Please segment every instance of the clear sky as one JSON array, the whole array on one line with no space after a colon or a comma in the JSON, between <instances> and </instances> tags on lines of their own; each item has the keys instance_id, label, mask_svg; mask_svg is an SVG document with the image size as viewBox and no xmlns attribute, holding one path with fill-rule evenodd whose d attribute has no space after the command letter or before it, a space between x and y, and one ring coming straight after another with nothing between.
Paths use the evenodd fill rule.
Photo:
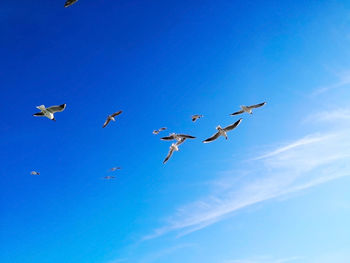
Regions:
<instances>
[{"instance_id":1,"label":"clear sky","mask_svg":"<svg viewBox=\"0 0 350 263\"><path fill-rule=\"evenodd\" d=\"M350 257L350 37L350 1L321 0L249 1L201 1L81 0L69 8L63 8L64 0L11 1L3 0L0 9L0 83L1 95L0 150L0 262L5 263L154 263L198 263L350 263ZM200 142L213 134L217 125L226 126L239 119L228 115L243 106L262 102L267 100L267 105L254 111L253 115L244 115L241 125L229 134L229 140L220 139L210 144ZM169 142L162 142L152 131L163 126L170 128L167 132L189 133L199 138L183 144L166 165L161 164L169 149ZM66 111L56 114L56 122L32 116L39 104L49 106L67 103ZM123 110L117 121L102 130L102 125L107 115L118 110ZM205 114L204 118L192 124L191 114ZM107 170L120 165L122 170L112 173ZM117 175L115 180L102 180L106 175ZM30 176L32 169L41 172L40 176Z\"/></svg>"}]
</instances>

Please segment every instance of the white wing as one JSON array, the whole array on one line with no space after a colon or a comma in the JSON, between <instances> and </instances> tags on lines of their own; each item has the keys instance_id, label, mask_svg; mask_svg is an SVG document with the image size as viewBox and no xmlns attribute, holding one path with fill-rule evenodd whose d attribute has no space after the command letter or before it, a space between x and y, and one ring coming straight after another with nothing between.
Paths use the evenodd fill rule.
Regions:
<instances>
[{"instance_id":1,"label":"white wing","mask_svg":"<svg viewBox=\"0 0 350 263\"><path fill-rule=\"evenodd\" d=\"M66 104L61 104L63 105L54 106L50 106L52 107L47 108L48 111L52 113L61 112L66 108Z\"/></svg>"}]
</instances>

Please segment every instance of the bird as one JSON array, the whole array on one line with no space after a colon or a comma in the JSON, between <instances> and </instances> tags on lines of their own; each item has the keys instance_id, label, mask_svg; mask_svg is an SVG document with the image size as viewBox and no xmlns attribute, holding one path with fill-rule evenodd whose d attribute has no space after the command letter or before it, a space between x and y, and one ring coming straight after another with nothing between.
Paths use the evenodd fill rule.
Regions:
<instances>
[{"instance_id":1,"label":"bird","mask_svg":"<svg viewBox=\"0 0 350 263\"><path fill-rule=\"evenodd\" d=\"M113 117L117 117L116 116L121 114L122 112L123 111L119 111L117 112L112 114L108 116L104 124L103 123L103 128L105 128L111 120L114 121L115 121L115 118Z\"/></svg>"},{"instance_id":2,"label":"bird","mask_svg":"<svg viewBox=\"0 0 350 263\"><path fill-rule=\"evenodd\" d=\"M34 175L40 175L40 173L35 171L33 171L29 174Z\"/></svg>"},{"instance_id":3,"label":"bird","mask_svg":"<svg viewBox=\"0 0 350 263\"><path fill-rule=\"evenodd\" d=\"M233 124L228 126L224 128L223 129L220 125L215 128L219 131L216 133L211 137L203 141L203 143L208 143L213 141L217 139L221 136L223 136L227 139L226 140L228 139L227 132L232 130L236 128L241 123L242 119L241 117L240 119Z\"/></svg>"},{"instance_id":4,"label":"bird","mask_svg":"<svg viewBox=\"0 0 350 263\"><path fill-rule=\"evenodd\" d=\"M163 131L167 129L166 127L163 127L157 130L154 130L153 133L154 135L158 135L161 131Z\"/></svg>"},{"instance_id":5,"label":"bird","mask_svg":"<svg viewBox=\"0 0 350 263\"><path fill-rule=\"evenodd\" d=\"M67 0L65 3L64 7L66 8L72 5L78 1L79 0Z\"/></svg>"},{"instance_id":6,"label":"bird","mask_svg":"<svg viewBox=\"0 0 350 263\"><path fill-rule=\"evenodd\" d=\"M105 176L104 179L109 180L117 178L114 176Z\"/></svg>"},{"instance_id":7,"label":"bird","mask_svg":"<svg viewBox=\"0 0 350 263\"><path fill-rule=\"evenodd\" d=\"M238 115L246 112L247 113L252 114L252 109L261 107L265 105L267 103L265 102L259 104L248 106L240 106L241 108L241 110L233 113L229 115L235 116L233 115Z\"/></svg>"},{"instance_id":8,"label":"bird","mask_svg":"<svg viewBox=\"0 0 350 263\"><path fill-rule=\"evenodd\" d=\"M120 170L122 168L120 167L114 167L109 170L112 172L113 172L117 170Z\"/></svg>"},{"instance_id":9,"label":"bird","mask_svg":"<svg viewBox=\"0 0 350 263\"><path fill-rule=\"evenodd\" d=\"M195 139L196 137L190 135L182 134L171 133L169 136L163 137L162 136L161 140L170 141L174 140L179 141L184 138L187 139Z\"/></svg>"},{"instance_id":10,"label":"bird","mask_svg":"<svg viewBox=\"0 0 350 263\"><path fill-rule=\"evenodd\" d=\"M196 120L201 118L205 116L201 115L199 115L195 114L197 115L192 115L192 122L196 122Z\"/></svg>"},{"instance_id":11,"label":"bird","mask_svg":"<svg viewBox=\"0 0 350 263\"><path fill-rule=\"evenodd\" d=\"M33 116L39 117L42 116L46 117L54 121L56 121L54 114L57 112L61 112L66 108L66 104L62 104L57 106L52 106L47 108L46 109L44 105L37 106L36 108L37 108L42 111L41 112L33 114Z\"/></svg>"},{"instance_id":12,"label":"bird","mask_svg":"<svg viewBox=\"0 0 350 263\"><path fill-rule=\"evenodd\" d=\"M168 160L169 160L172 155L174 151L179 151L179 148L178 147L188 138L180 138L176 143L172 143L169 149L168 155L166 157L163 162L164 165Z\"/></svg>"}]
</instances>

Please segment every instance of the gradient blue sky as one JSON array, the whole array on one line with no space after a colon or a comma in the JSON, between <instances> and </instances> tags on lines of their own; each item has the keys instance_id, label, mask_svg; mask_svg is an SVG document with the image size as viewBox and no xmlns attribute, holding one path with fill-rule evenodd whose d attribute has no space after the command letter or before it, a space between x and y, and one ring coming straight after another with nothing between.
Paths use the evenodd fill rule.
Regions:
<instances>
[{"instance_id":1,"label":"gradient blue sky","mask_svg":"<svg viewBox=\"0 0 350 263\"><path fill-rule=\"evenodd\" d=\"M199 262L204 263L346 263L350 262L350 106L350 1L219 1L156 1L124 0L102 1L81 0L69 8L63 8L64 1L14 1L4 0L0 10L0 76L1 98L0 146L1 152L0 187L0 262L5 263L68 263L72 262L113 263ZM213 134L216 125L229 125L238 119L227 115L242 106L265 101L269 103L251 116L245 115L240 127L229 134L229 141L222 139L206 146L200 141ZM152 129L168 126L170 131L188 133L198 136L197 140L186 142L166 165L161 165L170 145L152 134ZM32 116L37 105L54 105L68 103L65 112L56 114L57 122ZM106 116L117 110L124 110L118 121L105 129L101 128ZM115 181L102 180L112 166L123 166ZM193 125L189 117L196 112L206 116ZM42 173L36 177L29 174L33 169Z\"/></svg>"}]
</instances>

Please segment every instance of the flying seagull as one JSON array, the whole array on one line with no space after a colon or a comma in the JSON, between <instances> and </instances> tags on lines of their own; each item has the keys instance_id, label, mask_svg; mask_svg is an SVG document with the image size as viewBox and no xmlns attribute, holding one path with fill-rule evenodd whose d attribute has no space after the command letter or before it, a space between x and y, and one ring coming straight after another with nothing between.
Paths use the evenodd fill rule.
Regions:
<instances>
[{"instance_id":1,"label":"flying seagull","mask_svg":"<svg viewBox=\"0 0 350 263\"><path fill-rule=\"evenodd\" d=\"M265 102L259 104L248 106L241 106L241 110L231 114L229 115L238 115L246 112L247 113L252 114L252 109L261 107L265 105L267 103Z\"/></svg>"},{"instance_id":2,"label":"flying seagull","mask_svg":"<svg viewBox=\"0 0 350 263\"><path fill-rule=\"evenodd\" d=\"M180 140L184 138L187 139L195 139L196 137L184 134L180 134L172 133L170 135L166 137L162 137L161 140L170 141L175 140L179 142Z\"/></svg>"},{"instance_id":3,"label":"flying seagull","mask_svg":"<svg viewBox=\"0 0 350 263\"><path fill-rule=\"evenodd\" d=\"M40 173L35 171L33 171L29 174L34 175L40 175Z\"/></svg>"},{"instance_id":4,"label":"flying seagull","mask_svg":"<svg viewBox=\"0 0 350 263\"><path fill-rule=\"evenodd\" d=\"M66 8L72 5L78 1L79 0L67 0L65 3L64 7Z\"/></svg>"},{"instance_id":5,"label":"flying seagull","mask_svg":"<svg viewBox=\"0 0 350 263\"><path fill-rule=\"evenodd\" d=\"M57 106L52 106L47 108L46 109L44 105L37 106L36 108L40 109L41 111L41 112L33 114L33 116L43 116L48 118L54 121L56 121L56 119L54 117L54 113L58 112L62 112L66 107L66 104L62 104Z\"/></svg>"},{"instance_id":6,"label":"flying seagull","mask_svg":"<svg viewBox=\"0 0 350 263\"><path fill-rule=\"evenodd\" d=\"M114 176L105 176L104 179L109 180L117 178Z\"/></svg>"},{"instance_id":7,"label":"flying seagull","mask_svg":"<svg viewBox=\"0 0 350 263\"><path fill-rule=\"evenodd\" d=\"M197 115L192 115L192 122L196 122L196 120L201 118L205 116L201 115L199 115L195 114Z\"/></svg>"},{"instance_id":8,"label":"flying seagull","mask_svg":"<svg viewBox=\"0 0 350 263\"><path fill-rule=\"evenodd\" d=\"M115 118L113 117L117 117L116 116L121 114L122 112L123 111L119 111L117 112L112 114L108 116L104 124L103 123L103 128L105 128L111 120L114 121L115 121Z\"/></svg>"},{"instance_id":9,"label":"flying seagull","mask_svg":"<svg viewBox=\"0 0 350 263\"><path fill-rule=\"evenodd\" d=\"M109 170L112 172L113 172L117 170L120 170L122 168L120 167L114 167Z\"/></svg>"},{"instance_id":10,"label":"flying seagull","mask_svg":"<svg viewBox=\"0 0 350 263\"><path fill-rule=\"evenodd\" d=\"M241 123L242 119L243 118L241 118L233 124L228 126L222 129L220 125L215 128L219 131L216 133L211 137L203 141L203 143L208 143L213 141L217 139L221 136L223 136L227 139L226 140L228 139L227 134L227 132L232 130L234 129Z\"/></svg>"},{"instance_id":11,"label":"flying seagull","mask_svg":"<svg viewBox=\"0 0 350 263\"><path fill-rule=\"evenodd\" d=\"M166 157L163 162L164 165L171 157L174 151L179 151L179 145L181 145L186 139L187 138L183 138L179 139L176 143L172 143L169 149L168 155Z\"/></svg>"},{"instance_id":12,"label":"flying seagull","mask_svg":"<svg viewBox=\"0 0 350 263\"><path fill-rule=\"evenodd\" d=\"M154 129L153 134L157 135L162 131L166 130L168 128L165 127L163 127L157 130L155 130Z\"/></svg>"}]
</instances>

